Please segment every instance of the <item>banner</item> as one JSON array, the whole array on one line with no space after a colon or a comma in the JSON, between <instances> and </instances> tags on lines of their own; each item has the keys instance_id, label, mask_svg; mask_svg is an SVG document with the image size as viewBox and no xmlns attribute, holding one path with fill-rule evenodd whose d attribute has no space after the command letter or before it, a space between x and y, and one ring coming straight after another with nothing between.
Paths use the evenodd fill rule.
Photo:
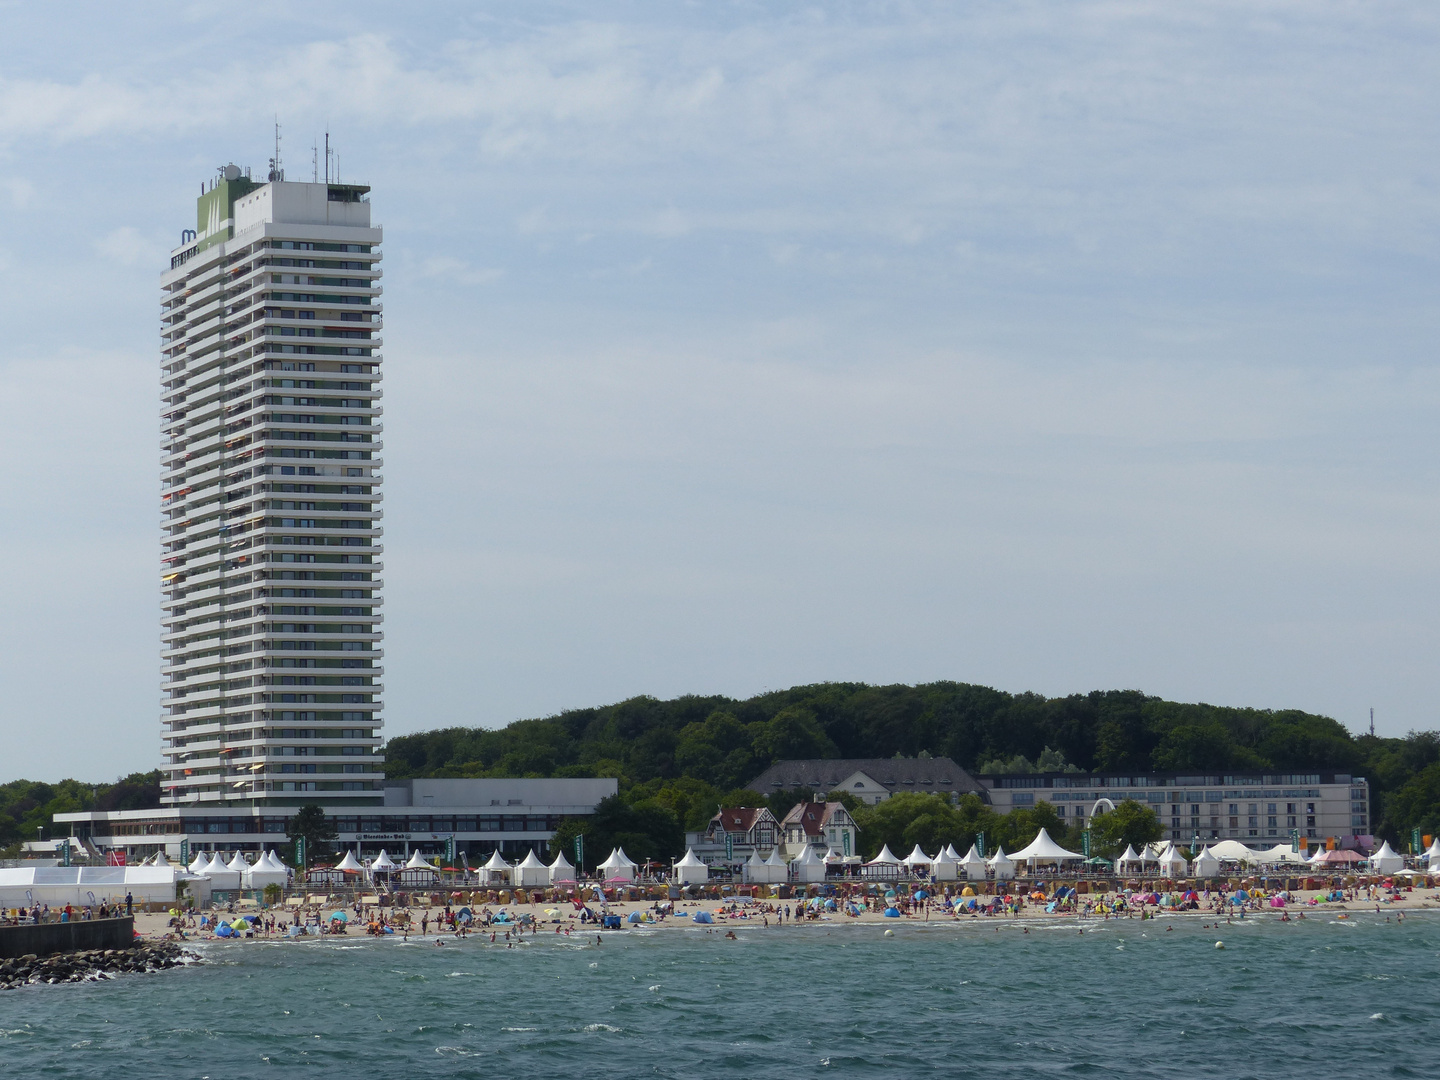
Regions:
<instances>
[{"instance_id":1,"label":"banner","mask_svg":"<svg viewBox=\"0 0 1440 1080\"><path fill-rule=\"evenodd\" d=\"M1082 853L1088 859L1091 855L1091 830L1088 828L1082 831Z\"/></svg>"},{"instance_id":2,"label":"banner","mask_svg":"<svg viewBox=\"0 0 1440 1080\"><path fill-rule=\"evenodd\" d=\"M583 870L583 834L579 834L575 837L574 846L575 865L577 870Z\"/></svg>"},{"instance_id":3,"label":"banner","mask_svg":"<svg viewBox=\"0 0 1440 1080\"><path fill-rule=\"evenodd\" d=\"M985 834L983 831L978 833L975 843L979 857L986 858L986 841Z\"/></svg>"}]
</instances>

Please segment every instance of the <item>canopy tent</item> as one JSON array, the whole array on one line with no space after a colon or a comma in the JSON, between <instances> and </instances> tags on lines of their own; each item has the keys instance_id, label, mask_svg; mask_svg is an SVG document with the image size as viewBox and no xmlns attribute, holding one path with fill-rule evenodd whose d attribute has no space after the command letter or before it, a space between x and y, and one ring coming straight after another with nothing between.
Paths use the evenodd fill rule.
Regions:
<instances>
[{"instance_id":1,"label":"canopy tent","mask_svg":"<svg viewBox=\"0 0 1440 1080\"><path fill-rule=\"evenodd\" d=\"M623 848L617 846L598 868L606 880L617 881L634 881L636 877L637 865L624 853Z\"/></svg>"},{"instance_id":2,"label":"canopy tent","mask_svg":"<svg viewBox=\"0 0 1440 1080\"><path fill-rule=\"evenodd\" d=\"M1258 861L1256 852L1236 840L1223 840L1210 846L1211 853L1222 862L1234 862L1244 864L1253 864Z\"/></svg>"},{"instance_id":3,"label":"canopy tent","mask_svg":"<svg viewBox=\"0 0 1440 1080\"><path fill-rule=\"evenodd\" d=\"M935 856L931 866L931 873L937 881L953 881L958 879L960 875L959 859L950 857L948 845Z\"/></svg>"},{"instance_id":4,"label":"canopy tent","mask_svg":"<svg viewBox=\"0 0 1440 1080\"><path fill-rule=\"evenodd\" d=\"M1015 875L1015 863L1004 853L1003 846L997 845L996 853L987 862L988 867L993 870L996 880L1004 880L1013 879Z\"/></svg>"},{"instance_id":5,"label":"canopy tent","mask_svg":"<svg viewBox=\"0 0 1440 1080\"><path fill-rule=\"evenodd\" d=\"M807 844L799 857L792 861L789 867L789 872L798 883L814 883L823 882L825 875L825 863L816 853L812 845Z\"/></svg>"},{"instance_id":6,"label":"canopy tent","mask_svg":"<svg viewBox=\"0 0 1440 1080\"><path fill-rule=\"evenodd\" d=\"M1369 861L1371 866L1377 873L1386 874L1394 873L1404 868L1404 859L1390 847L1389 842L1385 841L1379 850L1372 854Z\"/></svg>"},{"instance_id":7,"label":"canopy tent","mask_svg":"<svg viewBox=\"0 0 1440 1080\"><path fill-rule=\"evenodd\" d=\"M957 850L952 843L946 843L943 853L952 860L958 863L962 861L960 856Z\"/></svg>"},{"instance_id":8,"label":"canopy tent","mask_svg":"<svg viewBox=\"0 0 1440 1080\"><path fill-rule=\"evenodd\" d=\"M902 864L912 869L917 866L921 865L928 866L932 864L933 860L926 854L918 843L917 843L908 856L901 860Z\"/></svg>"},{"instance_id":9,"label":"canopy tent","mask_svg":"<svg viewBox=\"0 0 1440 1080\"><path fill-rule=\"evenodd\" d=\"M1115 872L1122 875L1144 868L1139 855L1132 844L1128 844L1125 850L1115 861Z\"/></svg>"},{"instance_id":10,"label":"canopy tent","mask_svg":"<svg viewBox=\"0 0 1440 1080\"><path fill-rule=\"evenodd\" d=\"M695 855L692 848L687 848L685 855L674 864L674 881L680 885L704 884L708 881L709 867ZM757 851L746 864L747 880L769 880L767 869L765 878L753 878L747 877L759 856Z\"/></svg>"},{"instance_id":11,"label":"canopy tent","mask_svg":"<svg viewBox=\"0 0 1440 1080\"><path fill-rule=\"evenodd\" d=\"M168 867L172 865L168 860L163 851L158 851L150 863L150 865L159 868Z\"/></svg>"},{"instance_id":12,"label":"canopy tent","mask_svg":"<svg viewBox=\"0 0 1440 1080\"><path fill-rule=\"evenodd\" d=\"M960 861L959 866L967 880L985 880L987 875L987 864L978 852L978 846L973 843L965 857Z\"/></svg>"},{"instance_id":13,"label":"canopy tent","mask_svg":"<svg viewBox=\"0 0 1440 1080\"><path fill-rule=\"evenodd\" d=\"M406 871L416 871L429 872L433 874L438 874L438 868L425 859L417 848L404 865L402 869Z\"/></svg>"},{"instance_id":14,"label":"canopy tent","mask_svg":"<svg viewBox=\"0 0 1440 1080\"><path fill-rule=\"evenodd\" d=\"M177 866L107 866L80 867L26 866L0 869L0 908L28 907L34 904L47 904L53 909L69 904L81 907L107 902L122 902L128 892L137 903L152 902L175 904L177 883L187 881L199 901L208 898L208 882L187 879L187 869Z\"/></svg>"},{"instance_id":15,"label":"canopy tent","mask_svg":"<svg viewBox=\"0 0 1440 1080\"><path fill-rule=\"evenodd\" d=\"M347 850L344 856L333 869L344 872L362 872L366 869L355 857L353 852ZM378 858L371 864L371 872L382 871L387 869L379 865L381 860ZM382 850L381 857L387 859ZM388 865L393 869L393 862Z\"/></svg>"},{"instance_id":16,"label":"canopy tent","mask_svg":"<svg viewBox=\"0 0 1440 1080\"><path fill-rule=\"evenodd\" d=\"M748 883L763 883L769 880L769 871L757 848L753 851L742 867L743 880Z\"/></svg>"},{"instance_id":17,"label":"canopy tent","mask_svg":"<svg viewBox=\"0 0 1440 1080\"><path fill-rule=\"evenodd\" d=\"M209 881L212 889L217 891L236 890L241 887L241 872L230 870L216 852L211 862L199 873Z\"/></svg>"},{"instance_id":18,"label":"canopy tent","mask_svg":"<svg viewBox=\"0 0 1440 1080\"><path fill-rule=\"evenodd\" d=\"M574 883L576 879L574 866L567 861L563 851L557 853L556 857L548 869L550 884Z\"/></svg>"},{"instance_id":19,"label":"canopy tent","mask_svg":"<svg viewBox=\"0 0 1440 1080\"><path fill-rule=\"evenodd\" d=\"M513 883L518 886L530 887L547 885L549 881L549 868L537 856L532 848L521 861L513 866L512 871Z\"/></svg>"},{"instance_id":20,"label":"canopy tent","mask_svg":"<svg viewBox=\"0 0 1440 1080\"><path fill-rule=\"evenodd\" d=\"M831 846L827 850L822 859L828 866L839 865L843 865L845 861L845 857ZM772 859L776 853L772 851Z\"/></svg>"},{"instance_id":21,"label":"canopy tent","mask_svg":"<svg viewBox=\"0 0 1440 1080\"><path fill-rule=\"evenodd\" d=\"M788 866L781 854L778 845L765 861L770 874L769 883L784 883L788 877ZM821 861L829 865L828 857Z\"/></svg>"},{"instance_id":22,"label":"canopy tent","mask_svg":"<svg viewBox=\"0 0 1440 1080\"><path fill-rule=\"evenodd\" d=\"M275 858L274 853L263 853L250 869L244 880L244 887L261 891L271 885L286 886L289 881L289 870Z\"/></svg>"},{"instance_id":23,"label":"canopy tent","mask_svg":"<svg viewBox=\"0 0 1440 1080\"><path fill-rule=\"evenodd\" d=\"M1364 862L1365 858L1356 851L1344 849L1325 850L1313 860L1313 864L1320 867L1341 866Z\"/></svg>"},{"instance_id":24,"label":"canopy tent","mask_svg":"<svg viewBox=\"0 0 1440 1080\"><path fill-rule=\"evenodd\" d=\"M1188 869L1188 862L1172 842L1159 857L1159 869L1163 877L1174 878L1184 877Z\"/></svg>"},{"instance_id":25,"label":"canopy tent","mask_svg":"<svg viewBox=\"0 0 1440 1080\"><path fill-rule=\"evenodd\" d=\"M1156 845L1150 844L1146 844L1136 853L1136 861L1143 865L1146 864L1158 863L1161 849Z\"/></svg>"},{"instance_id":26,"label":"canopy tent","mask_svg":"<svg viewBox=\"0 0 1440 1080\"><path fill-rule=\"evenodd\" d=\"M1031 843L1010 857L1015 861L1033 864L1037 862L1046 863L1069 861L1083 861L1084 856L1061 847L1050 837L1046 829L1042 828Z\"/></svg>"},{"instance_id":27,"label":"canopy tent","mask_svg":"<svg viewBox=\"0 0 1440 1080\"><path fill-rule=\"evenodd\" d=\"M251 869L250 865L244 858L242 853L237 851L225 868L241 874L242 878Z\"/></svg>"},{"instance_id":28,"label":"canopy tent","mask_svg":"<svg viewBox=\"0 0 1440 1080\"><path fill-rule=\"evenodd\" d=\"M1198 878L1209 878L1218 876L1220 872L1220 862L1211 852L1209 847L1205 847L1196 857L1192 864L1192 874Z\"/></svg>"},{"instance_id":29,"label":"canopy tent","mask_svg":"<svg viewBox=\"0 0 1440 1080\"><path fill-rule=\"evenodd\" d=\"M202 874L210 862L209 856L204 851L198 851L195 855L190 864L188 869L193 874Z\"/></svg>"},{"instance_id":30,"label":"canopy tent","mask_svg":"<svg viewBox=\"0 0 1440 1080\"><path fill-rule=\"evenodd\" d=\"M1290 844L1282 843L1263 851L1253 853L1256 861L1265 865L1272 865L1286 863L1301 865L1307 864L1308 860L1305 855L1293 850Z\"/></svg>"},{"instance_id":31,"label":"canopy tent","mask_svg":"<svg viewBox=\"0 0 1440 1080\"><path fill-rule=\"evenodd\" d=\"M1433 872L1440 870L1440 836L1437 836L1423 855L1428 861L1429 865L1428 869Z\"/></svg>"},{"instance_id":32,"label":"canopy tent","mask_svg":"<svg viewBox=\"0 0 1440 1080\"><path fill-rule=\"evenodd\" d=\"M483 884L510 884L512 867L509 863L504 860L498 848L492 852L491 858L479 869L480 879Z\"/></svg>"}]
</instances>

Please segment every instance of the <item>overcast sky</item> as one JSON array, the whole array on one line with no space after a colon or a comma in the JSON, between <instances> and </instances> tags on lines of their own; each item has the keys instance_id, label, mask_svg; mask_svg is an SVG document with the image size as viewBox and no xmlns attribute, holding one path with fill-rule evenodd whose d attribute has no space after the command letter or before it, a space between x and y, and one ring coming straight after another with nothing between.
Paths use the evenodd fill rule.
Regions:
<instances>
[{"instance_id":1,"label":"overcast sky","mask_svg":"<svg viewBox=\"0 0 1440 1080\"><path fill-rule=\"evenodd\" d=\"M1429 4L1198 1L1189 3L294 5L0 5L0 777L104 779L159 763L158 277L206 179L230 160L263 172L279 114L288 176L309 178L312 141L331 131L343 180L373 184L372 211L385 230L386 724L389 735L449 725L492 725L640 694L751 693L819 680L966 681L1054 695L1122 686L1182 700L1313 710L1391 734L1438 725L1437 226L1440 222L1440 17Z\"/></svg>"}]
</instances>

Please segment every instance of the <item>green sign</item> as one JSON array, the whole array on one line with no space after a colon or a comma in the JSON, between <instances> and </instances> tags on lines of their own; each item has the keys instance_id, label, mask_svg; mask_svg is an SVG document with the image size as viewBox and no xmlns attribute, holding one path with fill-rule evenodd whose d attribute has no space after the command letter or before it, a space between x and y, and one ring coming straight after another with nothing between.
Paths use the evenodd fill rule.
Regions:
<instances>
[{"instance_id":1,"label":"green sign","mask_svg":"<svg viewBox=\"0 0 1440 1080\"><path fill-rule=\"evenodd\" d=\"M447 867L454 866L456 853L456 839L454 835L450 835L445 842L445 864Z\"/></svg>"},{"instance_id":2,"label":"green sign","mask_svg":"<svg viewBox=\"0 0 1440 1080\"><path fill-rule=\"evenodd\" d=\"M583 834L577 834L574 841L574 850L576 869L583 869Z\"/></svg>"},{"instance_id":3,"label":"green sign","mask_svg":"<svg viewBox=\"0 0 1440 1080\"><path fill-rule=\"evenodd\" d=\"M1422 850L1422 844L1421 829L1417 827L1412 829L1411 840L1411 854L1421 854Z\"/></svg>"},{"instance_id":4,"label":"green sign","mask_svg":"<svg viewBox=\"0 0 1440 1080\"><path fill-rule=\"evenodd\" d=\"M1300 849L1300 834L1298 829L1291 829L1291 841L1292 853L1299 853Z\"/></svg>"},{"instance_id":5,"label":"green sign","mask_svg":"<svg viewBox=\"0 0 1440 1080\"><path fill-rule=\"evenodd\" d=\"M307 844L305 836L299 836L295 838L295 845L296 861L299 867L302 871L306 868L307 860Z\"/></svg>"},{"instance_id":6,"label":"green sign","mask_svg":"<svg viewBox=\"0 0 1440 1080\"><path fill-rule=\"evenodd\" d=\"M180 861L182 865L188 867L190 860L190 843L188 838L181 840L180 849Z\"/></svg>"},{"instance_id":7,"label":"green sign","mask_svg":"<svg viewBox=\"0 0 1440 1080\"><path fill-rule=\"evenodd\" d=\"M975 844L978 854L981 858L985 857L986 844L985 833L982 831L977 834Z\"/></svg>"},{"instance_id":8,"label":"green sign","mask_svg":"<svg viewBox=\"0 0 1440 1080\"><path fill-rule=\"evenodd\" d=\"M843 854L848 857L851 853L851 835L848 829L844 829L842 834L843 838Z\"/></svg>"},{"instance_id":9,"label":"green sign","mask_svg":"<svg viewBox=\"0 0 1440 1080\"><path fill-rule=\"evenodd\" d=\"M727 862L732 861L734 856L733 843L733 835L727 831L724 833L725 839L725 849Z\"/></svg>"},{"instance_id":10,"label":"green sign","mask_svg":"<svg viewBox=\"0 0 1440 1080\"><path fill-rule=\"evenodd\" d=\"M1082 831L1082 853L1088 859L1091 855L1091 830L1088 828Z\"/></svg>"},{"instance_id":11,"label":"green sign","mask_svg":"<svg viewBox=\"0 0 1440 1080\"><path fill-rule=\"evenodd\" d=\"M71 866L71 846L68 838L62 842L61 850L62 860L62 866L67 867Z\"/></svg>"}]
</instances>

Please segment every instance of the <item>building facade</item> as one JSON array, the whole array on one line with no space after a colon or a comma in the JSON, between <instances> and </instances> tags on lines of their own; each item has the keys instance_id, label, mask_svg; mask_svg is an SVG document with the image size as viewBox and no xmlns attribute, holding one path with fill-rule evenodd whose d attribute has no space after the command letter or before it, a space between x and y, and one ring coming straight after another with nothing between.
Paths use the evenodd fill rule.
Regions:
<instances>
[{"instance_id":1,"label":"building facade","mask_svg":"<svg viewBox=\"0 0 1440 1080\"><path fill-rule=\"evenodd\" d=\"M372 226L367 186L288 182L276 171L262 184L231 164L201 189L195 230L186 229L161 279L162 787L165 805L216 809L216 820L230 820L225 807L380 806L385 796L382 730L382 537L380 228Z\"/></svg>"},{"instance_id":2,"label":"building facade","mask_svg":"<svg viewBox=\"0 0 1440 1080\"><path fill-rule=\"evenodd\" d=\"M1169 840L1188 845L1194 841L1235 840L1261 850L1297 836L1311 847L1333 838L1343 847L1371 844L1368 782L1346 773L1167 775L1080 775L1068 774L985 776L979 778L989 789L992 807L1001 814L1047 801L1069 822L1087 822L1098 809L1109 809L1128 799L1145 804L1157 814Z\"/></svg>"},{"instance_id":3,"label":"building facade","mask_svg":"<svg viewBox=\"0 0 1440 1080\"><path fill-rule=\"evenodd\" d=\"M414 850L438 856L453 838L457 857L468 856L472 866L496 849L512 860L532 848L546 853L549 840L563 819L593 815L600 800L618 793L618 780L606 779L420 779L390 782L382 792L383 803L369 806L325 806L326 814L338 834L338 846L372 856L381 849L407 856ZM251 852L284 845L288 814L285 806L247 808L201 805L130 811L91 811L56 815L56 823L66 825L88 851L103 856L115 851L133 862L162 850L172 860L200 851Z\"/></svg>"},{"instance_id":4,"label":"building facade","mask_svg":"<svg viewBox=\"0 0 1440 1080\"><path fill-rule=\"evenodd\" d=\"M940 793L954 797L973 792L985 798L988 790L949 757L897 758L864 759L802 759L778 761L749 783L748 789L763 795L804 789L818 795L843 790L865 804L876 804L898 792Z\"/></svg>"},{"instance_id":5,"label":"building facade","mask_svg":"<svg viewBox=\"0 0 1440 1080\"><path fill-rule=\"evenodd\" d=\"M858 837L860 829L841 802L800 802L793 807L780 822L785 855L790 858L799 857L807 846L830 849L843 856L859 855Z\"/></svg>"}]
</instances>

